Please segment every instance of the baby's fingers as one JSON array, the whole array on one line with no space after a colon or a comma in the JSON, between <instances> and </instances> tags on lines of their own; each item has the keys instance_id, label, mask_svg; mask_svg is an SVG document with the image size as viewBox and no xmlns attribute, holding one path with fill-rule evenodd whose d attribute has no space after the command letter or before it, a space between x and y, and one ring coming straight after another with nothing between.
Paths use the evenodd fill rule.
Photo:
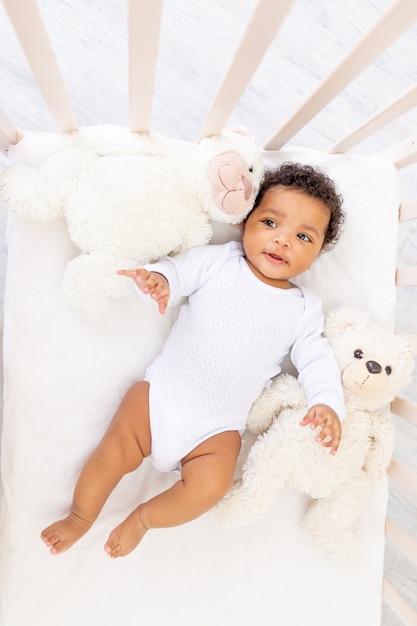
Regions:
<instances>
[{"instance_id":1,"label":"baby's fingers","mask_svg":"<svg viewBox=\"0 0 417 626\"><path fill-rule=\"evenodd\" d=\"M340 433L335 429L323 428L319 434L316 438L317 443L321 443L325 447L331 447L331 453L334 454L337 450L339 446L341 437Z\"/></svg>"},{"instance_id":2,"label":"baby's fingers","mask_svg":"<svg viewBox=\"0 0 417 626\"><path fill-rule=\"evenodd\" d=\"M310 424L312 429L316 428L319 425L320 421L319 422L317 411L316 413L315 407L311 407L303 418L300 423L303 426Z\"/></svg>"},{"instance_id":3,"label":"baby's fingers","mask_svg":"<svg viewBox=\"0 0 417 626\"><path fill-rule=\"evenodd\" d=\"M137 272L137 270L129 270L119 269L121 270L117 270L117 274L120 275L127 276L132 278L136 278Z\"/></svg>"},{"instance_id":4,"label":"baby's fingers","mask_svg":"<svg viewBox=\"0 0 417 626\"><path fill-rule=\"evenodd\" d=\"M158 304L158 309L160 314L164 314L167 308L169 298L168 295L166 295L157 300Z\"/></svg>"},{"instance_id":5,"label":"baby's fingers","mask_svg":"<svg viewBox=\"0 0 417 626\"><path fill-rule=\"evenodd\" d=\"M134 279L138 286L141 287L145 284L146 280L148 280L150 276L150 272L142 268L132 270L128 270L120 269L122 270L117 270L117 274L128 277Z\"/></svg>"}]
</instances>

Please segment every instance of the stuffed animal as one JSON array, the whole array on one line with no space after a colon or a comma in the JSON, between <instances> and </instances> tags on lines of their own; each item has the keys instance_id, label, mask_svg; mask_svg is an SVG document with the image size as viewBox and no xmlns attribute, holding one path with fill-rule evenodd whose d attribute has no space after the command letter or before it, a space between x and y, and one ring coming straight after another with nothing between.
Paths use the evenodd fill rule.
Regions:
<instances>
[{"instance_id":1,"label":"stuffed animal","mask_svg":"<svg viewBox=\"0 0 417 626\"><path fill-rule=\"evenodd\" d=\"M305 394L296 378L288 374L280 374L254 403L247 421L248 429L259 436L250 449L241 478L213 511L218 522L231 526L242 525L261 517L266 513L279 490L288 484L313 498L304 518L304 529L311 542L319 548L342 558L349 556L357 545L360 535L360 517L370 489L383 477L390 462L394 445L394 430L388 407L401 388L409 382L414 363L411 352L404 338L371 322L365 313L355 309L340 308L331 312L326 316L325 332L336 355L342 376L347 413L342 425L343 431L340 446L335 456L316 441L317 431L299 425L307 410Z\"/></svg>"},{"instance_id":2,"label":"stuffed animal","mask_svg":"<svg viewBox=\"0 0 417 626\"><path fill-rule=\"evenodd\" d=\"M85 128L65 136L63 147L47 158L39 168L17 165L8 168L0 174L0 196L10 210L26 220L46 221L65 216L70 237L81 253L68 263L62 284L62 297L80 316L92 319L99 317L107 307L109 298L123 297L133 292L133 282L116 274L117 269L139 267L164 255L177 253L190 247L208 243L212 234L211 220L233 224L242 221L252 208L263 174L263 165L260 151L245 131L230 130L203 139L197 145L168 139L157 133L132 133L125 127L107 125Z\"/></svg>"}]
</instances>

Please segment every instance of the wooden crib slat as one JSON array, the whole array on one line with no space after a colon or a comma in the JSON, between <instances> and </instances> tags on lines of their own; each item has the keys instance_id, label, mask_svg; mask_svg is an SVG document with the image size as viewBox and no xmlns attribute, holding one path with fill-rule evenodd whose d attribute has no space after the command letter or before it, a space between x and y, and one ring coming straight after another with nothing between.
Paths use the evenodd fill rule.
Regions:
<instances>
[{"instance_id":1,"label":"wooden crib slat","mask_svg":"<svg viewBox=\"0 0 417 626\"><path fill-rule=\"evenodd\" d=\"M0 151L6 153L10 144L15 144L18 139L18 133L16 129L13 124L4 111L0 108Z\"/></svg>"},{"instance_id":2,"label":"wooden crib slat","mask_svg":"<svg viewBox=\"0 0 417 626\"><path fill-rule=\"evenodd\" d=\"M150 127L151 113L155 79L162 9L162 0L129 0L129 126L131 131L135 132L148 131Z\"/></svg>"},{"instance_id":3,"label":"wooden crib slat","mask_svg":"<svg viewBox=\"0 0 417 626\"><path fill-rule=\"evenodd\" d=\"M56 63L54 54L43 23L42 18L36 0L2 0L38 85L58 128L62 132L68 132L77 128L60 72Z\"/></svg>"},{"instance_id":4,"label":"wooden crib slat","mask_svg":"<svg viewBox=\"0 0 417 626\"><path fill-rule=\"evenodd\" d=\"M417 626L417 614L404 599L388 581L388 580L384 578L383 583L383 597L386 603L393 609L396 614L402 621L402 622L408 626Z\"/></svg>"},{"instance_id":5,"label":"wooden crib slat","mask_svg":"<svg viewBox=\"0 0 417 626\"><path fill-rule=\"evenodd\" d=\"M401 204L399 214L399 222L403 222L416 219L417 221L417 200L413 201L406 202Z\"/></svg>"},{"instance_id":6,"label":"wooden crib slat","mask_svg":"<svg viewBox=\"0 0 417 626\"><path fill-rule=\"evenodd\" d=\"M417 566L417 542L412 539L407 533L391 520L387 518L385 527L387 539L415 565Z\"/></svg>"},{"instance_id":7,"label":"wooden crib slat","mask_svg":"<svg viewBox=\"0 0 417 626\"><path fill-rule=\"evenodd\" d=\"M416 403L404 398L398 397L391 403L391 412L400 417L413 424L417 425L417 403Z\"/></svg>"},{"instance_id":8,"label":"wooden crib slat","mask_svg":"<svg viewBox=\"0 0 417 626\"><path fill-rule=\"evenodd\" d=\"M200 137L217 133L225 126L240 97L246 88L291 6L294 0L282 0L278 3L274 0L259 0L249 21L243 36L221 85L211 105L200 132Z\"/></svg>"},{"instance_id":9,"label":"wooden crib slat","mask_svg":"<svg viewBox=\"0 0 417 626\"><path fill-rule=\"evenodd\" d=\"M398 169L404 168L417 162L417 132L404 140L379 153L378 156L392 161Z\"/></svg>"},{"instance_id":10,"label":"wooden crib slat","mask_svg":"<svg viewBox=\"0 0 417 626\"><path fill-rule=\"evenodd\" d=\"M392 460L388 469L388 475L411 493L417 496L417 474L397 461Z\"/></svg>"},{"instance_id":11,"label":"wooden crib slat","mask_svg":"<svg viewBox=\"0 0 417 626\"><path fill-rule=\"evenodd\" d=\"M332 146L328 151L331 153L346 152L378 131L382 128L403 115L416 106L417 100L417 85L415 85L386 107L378 112L373 116L366 120L353 131Z\"/></svg>"},{"instance_id":12,"label":"wooden crib slat","mask_svg":"<svg viewBox=\"0 0 417 626\"><path fill-rule=\"evenodd\" d=\"M396 273L396 286L417 286L417 266L405 266L397 268Z\"/></svg>"},{"instance_id":13,"label":"wooden crib slat","mask_svg":"<svg viewBox=\"0 0 417 626\"><path fill-rule=\"evenodd\" d=\"M370 31L358 42L341 62L331 72L287 122L272 135L265 145L264 149L279 149L293 138L295 134L313 118L378 56L417 18L417 3L413 0L397 0L383 15Z\"/></svg>"}]
</instances>

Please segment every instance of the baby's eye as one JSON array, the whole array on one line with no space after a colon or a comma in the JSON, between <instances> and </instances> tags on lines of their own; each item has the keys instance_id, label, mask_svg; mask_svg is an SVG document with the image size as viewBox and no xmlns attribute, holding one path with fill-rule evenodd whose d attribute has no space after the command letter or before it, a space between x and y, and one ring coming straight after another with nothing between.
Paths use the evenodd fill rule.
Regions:
<instances>
[{"instance_id":1,"label":"baby's eye","mask_svg":"<svg viewBox=\"0 0 417 626\"><path fill-rule=\"evenodd\" d=\"M277 226L276 222L271 219L266 219L262 220L265 225L272 228L276 228Z\"/></svg>"},{"instance_id":2,"label":"baby's eye","mask_svg":"<svg viewBox=\"0 0 417 626\"><path fill-rule=\"evenodd\" d=\"M296 236L299 238L303 241L311 241L311 238L303 233L300 233Z\"/></svg>"}]
</instances>

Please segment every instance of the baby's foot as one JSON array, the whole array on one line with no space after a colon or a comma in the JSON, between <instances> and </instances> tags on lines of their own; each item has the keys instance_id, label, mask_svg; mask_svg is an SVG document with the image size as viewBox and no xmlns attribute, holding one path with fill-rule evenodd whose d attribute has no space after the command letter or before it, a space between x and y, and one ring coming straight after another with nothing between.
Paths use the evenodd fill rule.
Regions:
<instances>
[{"instance_id":1,"label":"baby's foot","mask_svg":"<svg viewBox=\"0 0 417 626\"><path fill-rule=\"evenodd\" d=\"M113 558L124 556L128 554L135 549L142 539L148 529L144 524L140 516L140 507L132 512L126 519L111 532L104 548L107 553Z\"/></svg>"},{"instance_id":2,"label":"baby's foot","mask_svg":"<svg viewBox=\"0 0 417 626\"><path fill-rule=\"evenodd\" d=\"M63 552L67 550L88 531L91 526L91 523L78 517L71 512L67 517L54 523L42 531L41 538L50 550L51 554L55 555Z\"/></svg>"}]
</instances>

